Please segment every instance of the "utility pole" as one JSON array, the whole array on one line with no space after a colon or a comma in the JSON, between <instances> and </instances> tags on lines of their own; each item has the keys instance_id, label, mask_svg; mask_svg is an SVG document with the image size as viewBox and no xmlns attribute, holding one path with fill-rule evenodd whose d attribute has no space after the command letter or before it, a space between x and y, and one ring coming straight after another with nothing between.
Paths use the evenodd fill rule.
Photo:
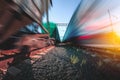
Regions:
<instances>
[{"instance_id":1,"label":"utility pole","mask_svg":"<svg viewBox=\"0 0 120 80\"><path fill-rule=\"evenodd\" d=\"M110 24L112 31L113 32L114 32L112 20L110 10L108 9L109 18L110 20Z\"/></svg>"},{"instance_id":2,"label":"utility pole","mask_svg":"<svg viewBox=\"0 0 120 80\"><path fill-rule=\"evenodd\" d=\"M115 38L113 25L111 15L109 8L108 10L109 17L110 21L110 25L112 30L112 36L113 40L112 38L113 44L113 48L115 52ZM116 53L114 52L113 58L117 57L116 56Z\"/></svg>"}]
</instances>

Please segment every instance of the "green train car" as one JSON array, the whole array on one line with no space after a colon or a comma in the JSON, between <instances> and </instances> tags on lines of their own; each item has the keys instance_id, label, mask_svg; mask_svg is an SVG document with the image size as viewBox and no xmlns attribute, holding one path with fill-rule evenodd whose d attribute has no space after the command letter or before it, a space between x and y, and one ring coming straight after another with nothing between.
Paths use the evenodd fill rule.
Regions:
<instances>
[{"instance_id":1,"label":"green train car","mask_svg":"<svg viewBox=\"0 0 120 80\"><path fill-rule=\"evenodd\" d=\"M48 31L51 38L55 38L56 42L60 42L60 38L57 26L55 23L51 22L47 23L43 23L43 25ZM43 35L45 33L43 29L42 31Z\"/></svg>"}]
</instances>

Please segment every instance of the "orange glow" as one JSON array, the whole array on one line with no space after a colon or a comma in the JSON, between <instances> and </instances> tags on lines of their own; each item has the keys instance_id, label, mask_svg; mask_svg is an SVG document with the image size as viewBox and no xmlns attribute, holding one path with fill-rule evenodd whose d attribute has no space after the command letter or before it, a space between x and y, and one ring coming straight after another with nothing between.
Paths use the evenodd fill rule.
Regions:
<instances>
[{"instance_id":1,"label":"orange glow","mask_svg":"<svg viewBox=\"0 0 120 80\"><path fill-rule=\"evenodd\" d=\"M114 31L119 38L120 36L120 26L116 26L118 27L114 27Z\"/></svg>"},{"instance_id":2,"label":"orange glow","mask_svg":"<svg viewBox=\"0 0 120 80\"><path fill-rule=\"evenodd\" d=\"M114 31L113 35L112 33L113 44L118 44L116 45L120 44L120 33L119 33L115 31Z\"/></svg>"},{"instance_id":3,"label":"orange glow","mask_svg":"<svg viewBox=\"0 0 120 80\"><path fill-rule=\"evenodd\" d=\"M115 44L120 44L120 23L117 23L113 25L113 32L114 30L113 36Z\"/></svg>"}]
</instances>

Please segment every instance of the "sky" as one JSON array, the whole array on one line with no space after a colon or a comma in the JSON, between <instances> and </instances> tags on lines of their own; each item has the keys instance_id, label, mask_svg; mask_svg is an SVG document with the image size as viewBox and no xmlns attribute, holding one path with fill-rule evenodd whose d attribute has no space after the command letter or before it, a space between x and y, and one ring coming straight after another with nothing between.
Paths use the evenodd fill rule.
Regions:
<instances>
[{"instance_id":1,"label":"sky","mask_svg":"<svg viewBox=\"0 0 120 80\"><path fill-rule=\"evenodd\" d=\"M57 23L68 23L70 20L74 12L78 5L81 0L52 0L53 2L53 7L51 7L51 9L49 11L49 21ZM42 21L45 21L45 17L44 20Z\"/></svg>"},{"instance_id":2,"label":"sky","mask_svg":"<svg viewBox=\"0 0 120 80\"><path fill-rule=\"evenodd\" d=\"M51 7L51 9L49 11L49 20L50 22L59 23L69 23L70 20L73 14L81 0L52 0L53 2L53 7ZM59 30L59 33L61 41L62 41L62 39L66 30L67 26L68 25L63 25L65 26L57 26ZM43 19L43 22L46 22L46 15Z\"/></svg>"}]
</instances>

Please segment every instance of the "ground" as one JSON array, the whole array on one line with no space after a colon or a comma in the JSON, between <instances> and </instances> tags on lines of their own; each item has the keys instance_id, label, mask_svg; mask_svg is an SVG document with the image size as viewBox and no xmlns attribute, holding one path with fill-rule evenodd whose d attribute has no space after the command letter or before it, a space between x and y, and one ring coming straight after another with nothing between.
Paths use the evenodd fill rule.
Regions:
<instances>
[{"instance_id":1,"label":"ground","mask_svg":"<svg viewBox=\"0 0 120 80\"><path fill-rule=\"evenodd\" d=\"M119 62L114 61L112 58L101 58L101 56L97 53L101 53L95 50L97 49L92 48L92 49L88 47L84 48L85 47L74 47L70 45L58 45L50 51L45 55L40 55L42 56L33 63L31 63L31 57L27 58L26 63L25 61L18 64L19 63L11 65L9 67L13 66L17 69L13 69L19 72L18 74L12 74L12 70L8 69L6 73L7 74L2 75L1 73L1 79L6 80L43 80L119 80L120 78L119 76L120 70Z\"/></svg>"}]
</instances>

